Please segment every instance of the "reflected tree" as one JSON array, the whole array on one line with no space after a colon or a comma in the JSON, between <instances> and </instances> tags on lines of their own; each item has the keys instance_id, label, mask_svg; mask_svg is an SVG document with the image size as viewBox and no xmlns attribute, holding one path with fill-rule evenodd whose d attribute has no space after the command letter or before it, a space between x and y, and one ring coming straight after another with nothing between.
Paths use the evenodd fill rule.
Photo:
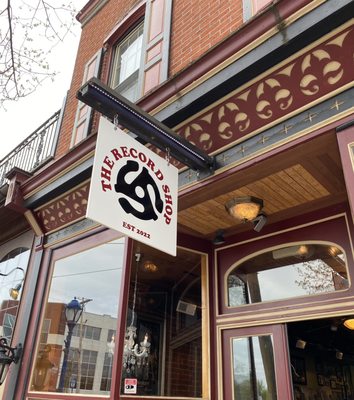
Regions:
<instances>
[{"instance_id":1,"label":"reflected tree","mask_svg":"<svg viewBox=\"0 0 354 400\"><path fill-rule=\"evenodd\" d=\"M316 293L334 291L334 273L333 269L320 259L315 259L317 260L305 261L300 266L296 266L299 278L295 282L300 287L304 290L306 290L308 294L314 294Z\"/></svg>"}]
</instances>

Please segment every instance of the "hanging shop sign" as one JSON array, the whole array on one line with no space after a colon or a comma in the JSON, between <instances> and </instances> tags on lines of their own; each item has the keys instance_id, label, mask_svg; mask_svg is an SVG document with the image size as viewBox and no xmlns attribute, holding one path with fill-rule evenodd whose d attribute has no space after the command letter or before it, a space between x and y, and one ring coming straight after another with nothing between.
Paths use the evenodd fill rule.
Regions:
<instances>
[{"instance_id":1,"label":"hanging shop sign","mask_svg":"<svg viewBox=\"0 0 354 400\"><path fill-rule=\"evenodd\" d=\"M134 139L103 117L101 117L100 121L86 217L121 232L134 239L172 255L176 255L177 213L178 173L177 168Z\"/></svg>"}]
</instances>

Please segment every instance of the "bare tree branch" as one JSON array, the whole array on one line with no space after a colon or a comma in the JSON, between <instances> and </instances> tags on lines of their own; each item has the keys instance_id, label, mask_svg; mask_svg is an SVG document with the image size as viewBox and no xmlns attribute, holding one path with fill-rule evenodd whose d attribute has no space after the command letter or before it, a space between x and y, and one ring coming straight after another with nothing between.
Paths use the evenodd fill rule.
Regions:
<instances>
[{"instance_id":1,"label":"bare tree branch","mask_svg":"<svg viewBox=\"0 0 354 400\"><path fill-rule=\"evenodd\" d=\"M48 55L57 44L64 40L72 28L76 11L71 0L62 0L59 7L55 5L55 0L48 1L42 0L33 1L19 0L7 0L6 4L0 10L0 107L4 107L4 103L8 101L15 101L32 93L44 80L49 78L54 79L56 72L49 67L48 60Z\"/></svg>"},{"instance_id":2,"label":"bare tree branch","mask_svg":"<svg viewBox=\"0 0 354 400\"><path fill-rule=\"evenodd\" d=\"M9 30L9 38L11 57L11 62L10 71L12 68L12 71L9 78L10 79L12 78L14 83L17 97L19 94L17 80L15 70L14 47L13 49L13 36L12 21L12 17L10 0L8 0L7 9L8 22Z\"/></svg>"}]
</instances>

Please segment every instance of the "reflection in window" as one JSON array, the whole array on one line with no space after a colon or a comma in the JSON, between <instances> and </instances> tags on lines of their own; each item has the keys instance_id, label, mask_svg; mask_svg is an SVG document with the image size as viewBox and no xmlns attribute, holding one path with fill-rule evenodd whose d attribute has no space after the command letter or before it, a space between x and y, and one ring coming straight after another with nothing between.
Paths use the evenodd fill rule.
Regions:
<instances>
[{"instance_id":1,"label":"reflection in window","mask_svg":"<svg viewBox=\"0 0 354 400\"><path fill-rule=\"evenodd\" d=\"M235 400L241 400L245 399L252 400L277 400L274 364L273 349L273 342L271 336L259 336L257 337L236 338L232 340L234 396Z\"/></svg>"},{"instance_id":2,"label":"reflection in window","mask_svg":"<svg viewBox=\"0 0 354 400\"><path fill-rule=\"evenodd\" d=\"M0 331L0 336L4 336L10 344L17 315L25 274L30 253L30 249L23 247L18 247L7 254L0 262Z\"/></svg>"},{"instance_id":3,"label":"reflection in window","mask_svg":"<svg viewBox=\"0 0 354 400\"><path fill-rule=\"evenodd\" d=\"M198 277L189 285L186 288L180 297L178 301L177 308L177 317L176 330L188 329L189 327L198 326L201 321L201 309L200 305L201 295L201 286L200 277Z\"/></svg>"},{"instance_id":4,"label":"reflection in window","mask_svg":"<svg viewBox=\"0 0 354 400\"><path fill-rule=\"evenodd\" d=\"M230 274L228 278L228 283L229 293L230 303L234 305L238 305L247 304L247 288L245 283L239 276Z\"/></svg>"},{"instance_id":5,"label":"reflection in window","mask_svg":"<svg viewBox=\"0 0 354 400\"><path fill-rule=\"evenodd\" d=\"M16 319L15 316L6 312L4 315L3 322L3 332L2 336L6 338L8 342L9 343L10 343Z\"/></svg>"},{"instance_id":6,"label":"reflection in window","mask_svg":"<svg viewBox=\"0 0 354 400\"><path fill-rule=\"evenodd\" d=\"M345 255L339 247L331 244L311 244L288 246L262 253L241 263L232 270L227 279L228 291L228 306L233 307L253 303L331 292L348 288L348 276Z\"/></svg>"},{"instance_id":7,"label":"reflection in window","mask_svg":"<svg viewBox=\"0 0 354 400\"><path fill-rule=\"evenodd\" d=\"M115 330L117 325L118 297L120 289L124 247L124 239L119 239L56 261L54 266L49 295L45 308L44 323L41 330L40 343L38 347L35 366L32 378L31 389L40 391L89 394L93 395L109 393L110 385L101 386L107 348L107 337L109 333ZM72 318L69 324L68 304L76 312L76 318ZM105 371L106 379L112 378Z\"/></svg>"},{"instance_id":8,"label":"reflection in window","mask_svg":"<svg viewBox=\"0 0 354 400\"><path fill-rule=\"evenodd\" d=\"M76 377L80 375L80 391L85 390L92 391L94 382L95 373L98 354L98 351L93 351L85 349L81 350L82 355L80 358L80 350L77 348L70 348L69 357L70 363L68 364L68 368L71 372L71 376L70 380L69 385L71 389L76 388L79 382L77 381Z\"/></svg>"},{"instance_id":9,"label":"reflection in window","mask_svg":"<svg viewBox=\"0 0 354 400\"><path fill-rule=\"evenodd\" d=\"M40 336L39 345L40 349L43 351L48 341L48 337L50 330L51 319L44 319Z\"/></svg>"},{"instance_id":10,"label":"reflection in window","mask_svg":"<svg viewBox=\"0 0 354 400\"><path fill-rule=\"evenodd\" d=\"M135 101L139 97L138 86L139 71L140 67L142 50L143 28L143 22L128 35L128 36L118 43L115 49L111 80L111 87L116 90L131 101Z\"/></svg>"},{"instance_id":11,"label":"reflection in window","mask_svg":"<svg viewBox=\"0 0 354 400\"><path fill-rule=\"evenodd\" d=\"M112 370L113 354L109 352L106 352L105 354L101 382L100 390L108 392L111 388L112 376Z\"/></svg>"},{"instance_id":12,"label":"reflection in window","mask_svg":"<svg viewBox=\"0 0 354 400\"><path fill-rule=\"evenodd\" d=\"M79 336L81 336L87 339L100 340L101 330L101 329L102 328L93 326L85 325L81 329L80 325L76 325L73 330L73 336L81 337Z\"/></svg>"},{"instance_id":13,"label":"reflection in window","mask_svg":"<svg viewBox=\"0 0 354 400\"><path fill-rule=\"evenodd\" d=\"M127 315L125 343L121 387L124 394L143 396L189 397L194 399L202 396L202 355L201 270L201 256L182 249L177 249L177 256L173 257L147 247L140 244L141 261L133 263L132 268ZM137 385L131 385L136 379ZM153 262L155 268L150 267Z\"/></svg>"}]
</instances>

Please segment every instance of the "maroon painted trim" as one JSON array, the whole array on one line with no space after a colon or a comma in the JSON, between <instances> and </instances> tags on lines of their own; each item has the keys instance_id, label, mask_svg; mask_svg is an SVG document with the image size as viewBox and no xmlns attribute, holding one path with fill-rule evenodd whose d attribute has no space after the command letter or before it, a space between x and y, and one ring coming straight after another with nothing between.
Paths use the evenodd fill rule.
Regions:
<instances>
[{"instance_id":1,"label":"maroon painted trim","mask_svg":"<svg viewBox=\"0 0 354 400\"><path fill-rule=\"evenodd\" d=\"M277 397L282 400L287 399L292 399L292 387L290 377L291 375L289 367L289 348L287 339L286 326L279 324L274 324L265 326L245 328L227 329L222 331L221 335L222 353L222 373L223 395L223 399L232 399L232 383L234 379L232 367L230 362L232 359L232 352L231 341L233 338L249 336L258 336L266 334L270 334L273 339L274 367L276 379L276 390L278 395Z\"/></svg>"},{"instance_id":2,"label":"maroon painted trim","mask_svg":"<svg viewBox=\"0 0 354 400\"><path fill-rule=\"evenodd\" d=\"M311 140L318 136L335 129L335 128L352 120L352 115L336 121L322 128L312 132L303 137L291 141L277 148L271 150L259 156L249 160L230 169L221 174L212 176L203 181L197 182L191 186L186 188L182 188L179 192L179 197L181 200L185 196L202 189L211 184L227 177L239 171L247 168L277 154L284 152L294 147L303 142ZM90 152L95 150L97 135L91 135L77 146L56 161L49 167L48 166L22 184L21 188L23 196L27 195L43 184L56 177L60 172L69 167L74 163L79 161Z\"/></svg>"},{"instance_id":3,"label":"maroon painted trim","mask_svg":"<svg viewBox=\"0 0 354 400\"><path fill-rule=\"evenodd\" d=\"M273 10L275 6L279 14L283 19L287 18L308 4L313 0L298 0L296 1L282 1L272 4L249 20L227 38L221 43L217 45L196 61L192 65L185 68L155 90L151 94L144 97L137 104L146 111L152 110L196 80L246 46L257 39L268 30L278 24L275 14Z\"/></svg>"},{"instance_id":4,"label":"maroon painted trim","mask_svg":"<svg viewBox=\"0 0 354 400\"><path fill-rule=\"evenodd\" d=\"M253 165L257 164L267 159L293 148L302 143L310 141L315 138L326 133L334 132L335 128L353 120L353 116L350 115L346 117L338 120L308 134L306 136L300 137L278 147L270 150L256 157L250 159L229 169L221 174L214 175L205 180L197 182L190 186L183 188L179 191L179 199L183 199L183 196L189 195L197 190L201 190L211 184L226 178Z\"/></svg>"},{"instance_id":5,"label":"maroon painted trim","mask_svg":"<svg viewBox=\"0 0 354 400\"><path fill-rule=\"evenodd\" d=\"M208 299L209 323L209 360L210 362L209 367L210 369L208 377L209 381L210 399L218 399L218 384L217 379L213 378L217 376L217 370L218 340L217 333L215 328L216 322L216 302L214 301L215 297L216 285L216 278L214 273L215 269L215 260L214 253L210 253L208 257L208 274L209 284Z\"/></svg>"},{"instance_id":6,"label":"maroon painted trim","mask_svg":"<svg viewBox=\"0 0 354 400\"><path fill-rule=\"evenodd\" d=\"M36 342L36 333L41 314L44 297L44 290L45 290L48 272L48 268L40 268L39 275L38 275L36 291L31 312L31 317L29 321L25 343L23 345L23 352L20 365L26 368L21 368L18 377L15 393L15 399L22 399L23 392L25 393L30 377L32 362L34 356L33 352ZM41 265L49 265L52 251L48 248L42 255Z\"/></svg>"},{"instance_id":7,"label":"maroon painted trim","mask_svg":"<svg viewBox=\"0 0 354 400\"><path fill-rule=\"evenodd\" d=\"M46 392L45 394L38 392L31 392L29 393L31 394L27 395L26 400L37 400L41 399L50 400L68 400L72 399L79 400L88 400L92 399L92 395L88 397L86 394L86 396L77 394L74 395L69 393L64 394L56 393L52 393ZM96 398L96 400L99 399L103 399L101 400L108 399L109 398L102 396Z\"/></svg>"},{"instance_id":8,"label":"maroon painted trim","mask_svg":"<svg viewBox=\"0 0 354 400\"><path fill-rule=\"evenodd\" d=\"M179 247L183 247L192 250L203 252L207 254L209 254L212 250L212 246L211 242L201 238L199 238L178 232L177 235L177 246Z\"/></svg>"},{"instance_id":9,"label":"maroon painted trim","mask_svg":"<svg viewBox=\"0 0 354 400\"><path fill-rule=\"evenodd\" d=\"M28 263L22 294L21 298L26 298L26 296L28 289L29 282L33 279L36 279L33 276L33 264L36 262L37 254L40 259L43 257L42 246L36 246L36 239L34 236L33 242L31 248L31 252L30 259ZM24 304L21 300L20 302L18 310L16 317L15 324L13 332L14 332L11 342L11 347L17 346L20 341L19 338L18 322L22 317ZM7 398L8 387L5 380L5 386L3 394L3 399ZM22 366L27 364L23 364L24 354L23 354L20 361ZM27 335L24 343L22 343L24 350L27 342ZM16 387L16 392L18 387L21 383L19 379L18 379ZM21 377L21 367L18 373ZM9 374L11 373L11 368Z\"/></svg>"},{"instance_id":10,"label":"maroon painted trim","mask_svg":"<svg viewBox=\"0 0 354 400\"><path fill-rule=\"evenodd\" d=\"M350 156L350 151L349 144L354 142L354 126L351 126L346 129L337 133L337 139L342 165L346 186L351 212L352 217L354 217L354 187L353 182L354 174L352 160Z\"/></svg>"},{"instance_id":11,"label":"maroon painted trim","mask_svg":"<svg viewBox=\"0 0 354 400\"><path fill-rule=\"evenodd\" d=\"M267 225L262 229L261 234L256 232L253 230L249 230L238 234L232 235L226 238L226 242L220 247L231 245L240 242L257 239L257 237L268 235L278 231L287 230L300 225L313 223L319 220L325 219L333 215L345 214L349 214L350 210L349 211L348 203L342 203L334 205L312 212L307 213L301 215L301 220L299 220L299 216L294 217L268 225Z\"/></svg>"},{"instance_id":12,"label":"maroon painted trim","mask_svg":"<svg viewBox=\"0 0 354 400\"><path fill-rule=\"evenodd\" d=\"M104 40L104 44L108 44L110 46L114 45L115 43L132 30L133 30L135 26L138 22L145 14L146 2L138 4L134 9L133 8L130 12L123 20L118 22Z\"/></svg>"},{"instance_id":13,"label":"maroon painted trim","mask_svg":"<svg viewBox=\"0 0 354 400\"><path fill-rule=\"evenodd\" d=\"M115 356L112 371L111 398L118 399L120 396L120 389L122 370L122 363L117 361L123 360L124 343L126 326L128 307L130 282L133 258L133 247L134 243L132 239L126 237L126 243L124 257L124 263L125 267L122 272L122 279L121 290L119 298L118 320L117 329L116 353Z\"/></svg>"}]
</instances>

